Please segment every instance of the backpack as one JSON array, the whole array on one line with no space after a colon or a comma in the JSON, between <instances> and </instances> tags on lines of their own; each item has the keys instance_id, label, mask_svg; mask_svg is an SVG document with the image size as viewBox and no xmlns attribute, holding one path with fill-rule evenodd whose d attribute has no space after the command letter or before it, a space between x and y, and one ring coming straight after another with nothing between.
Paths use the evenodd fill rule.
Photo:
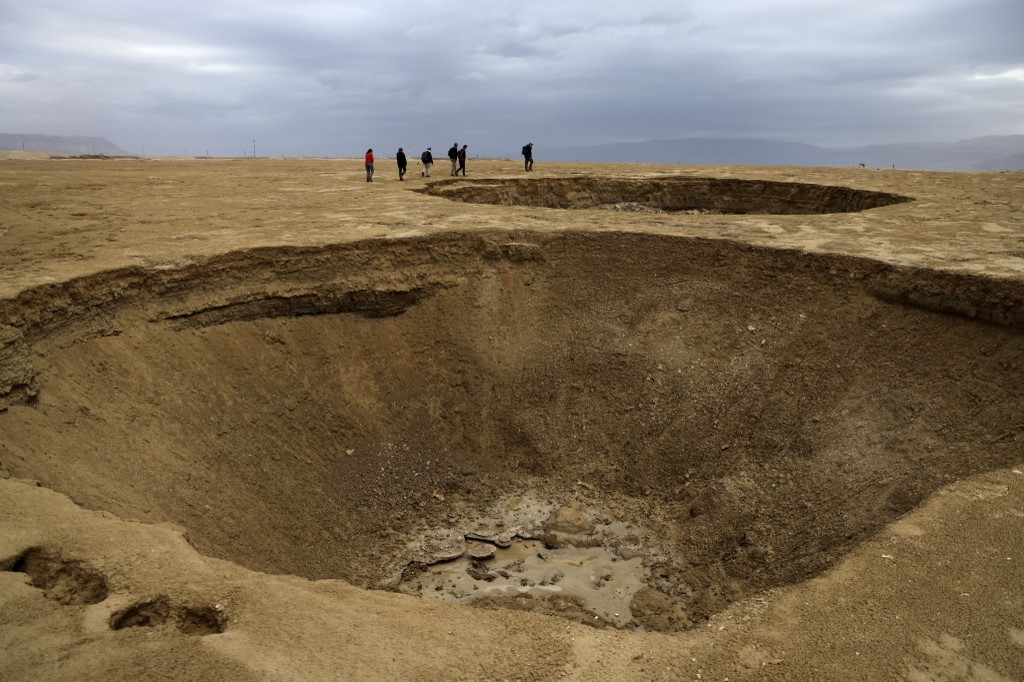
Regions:
<instances>
[{"instance_id":1,"label":"backpack","mask_svg":"<svg viewBox=\"0 0 1024 682\"><path fill-rule=\"evenodd\" d=\"M528 145L522 147L522 155L527 157L531 155L531 150Z\"/></svg>"},{"instance_id":2,"label":"backpack","mask_svg":"<svg viewBox=\"0 0 1024 682\"><path fill-rule=\"evenodd\" d=\"M431 162L431 156L428 152L424 151L421 156L421 161L424 165Z\"/></svg>"}]
</instances>

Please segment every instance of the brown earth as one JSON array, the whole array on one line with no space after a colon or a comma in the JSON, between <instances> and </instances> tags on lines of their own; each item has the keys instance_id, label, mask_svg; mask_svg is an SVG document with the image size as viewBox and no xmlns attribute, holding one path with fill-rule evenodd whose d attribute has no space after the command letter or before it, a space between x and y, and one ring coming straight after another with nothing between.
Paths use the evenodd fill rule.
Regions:
<instances>
[{"instance_id":1,"label":"brown earth","mask_svg":"<svg viewBox=\"0 0 1024 682\"><path fill-rule=\"evenodd\" d=\"M1024 295L1024 175L819 169L545 164L527 175L514 162L472 161L466 180L383 177L369 185L355 160L11 160L0 163L0 506L0 633L3 679L428 679L1024 679L1024 571L1022 567ZM491 608L458 607L393 592L393 576L421 566L423 533L445 528L473 532L499 501L537 496L559 511L530 531L557 547L575 509L630 526L648 578L631 605L635 623L617 631L574 599L486 599Z\"/></svg>"}]
</instances>

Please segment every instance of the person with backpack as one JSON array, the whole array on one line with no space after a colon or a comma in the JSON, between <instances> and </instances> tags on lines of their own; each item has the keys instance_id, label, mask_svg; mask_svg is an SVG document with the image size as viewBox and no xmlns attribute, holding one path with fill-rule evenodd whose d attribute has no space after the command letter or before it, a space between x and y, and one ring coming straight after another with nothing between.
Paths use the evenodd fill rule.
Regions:
<instances>
[{"instance_id":1,"label":"person with backpack","mask_svg":"<svg viewBox=\"0 0 1024 682\"><path fill-rule=\"evenodd\" d=\"M407 165L407 158L402 147L400 147L396 155L396 159L398 168L400 181L404 181L404 174L406 173Z\"/></svg>"},{"instance_id":2,"label":"person with backpack","mask_svg":"<svg viewBox=\"0 0 1024 682\"><path fill-rule=\"evenodd\" d=\"M423 165L423 169L421 172L422 177L430 177L430 169L433 164L433 160L431 151L432 147L428 147L421 155L421 161Z\"/></svg>"},{"instance_id":3,"label":"person with backpack","mask_svg":"<svg viewBox=\"0 0 1024 682\"><path fill-rule=\"evenodd\" d=\"M454 176L458 175L458 169L457 167L459 151L458 144L456 141L448 151L448 157L451 162L451 168L450 175Z\"/></svg>"},{"instance_id":4,"label":"person with backpack","mask_svg":"<svg viewBox=\"0 0 1024 682\"><path fill-rule=\"evenodd\" d=\"M466 164L467 152L468 145L463 145L463 147L458 151L457 155L458 165L458 169L455 174L457 176L460 170L464 177L466 173L465 168Z\"/></svg>"},{"instance_id":5,"label":"person with backpack","mask_svg":"<svg viewBox=\"0 0 1024 682\"><path fill-rule=\"evenodd\" d=\"M533 144L532 142L525 145L522 149L522 154L524 157L525 171L532 171L533 167L533 157L532 152Z\"/></svg>"}]
</instances>

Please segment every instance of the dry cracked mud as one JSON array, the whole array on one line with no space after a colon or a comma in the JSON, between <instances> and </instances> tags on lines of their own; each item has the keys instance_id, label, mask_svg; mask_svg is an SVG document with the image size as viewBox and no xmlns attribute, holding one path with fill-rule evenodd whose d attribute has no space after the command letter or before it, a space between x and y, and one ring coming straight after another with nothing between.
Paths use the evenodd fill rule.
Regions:
<instances>
[{"instance_id":1,"label":"dry cracked mud","mask_svg":"<svg viewBox=\"0 0 1024 682\"><path fill-rule=\"evenodd\" d=\"M876 643L874 659L857 668L825 655L840 635L814 625L772 641L790 597L831 579L825 602L847 604L859 587L839 584L867 549L892 537L918 538L937 531L897 531L922 512L979 479L1003 491L965 500L1024 495L1014 469L1024 461L1024 273L1013 248L1021 233L1020 174L878 174L802 169L669 169L567 166L527 180L496 162L481 163L487 177L362 188L345 162L54 161L0 165L5 191L5 298L0 301L0 461L13 529L0 539L9 575L68 565L102 579L102 596L86 602L59 600L64 621L93 622L107 644L63 646L83 673L104 647L132 659L134 638L156 631L171 658L204 642L218 653L184 665L232 679L278 674L255 650L261 617L304 618L350 633L373 620L373 632L348 638L338 651L363 659L346 677L416 679L427 671L460 679L674 679L711 670L734 679L822 679L869 679L876 675L1022 675L1019 615L1011 624L989 607L965 617L963 589L955 613L987 643L973 646L947 623L904 644L862 625L855 639ZM986 550L997 562L985 578L1002 610L1024 603L1016 576L1023 558L1019 542ZM48 672L44 645L19 646L6 672L27 678ZM131 559L144 550L112 549L104 538L141 535L160 559ZM953 189L974 197L971 214L950 222ZM929 558L915 579L942 585L938 570L969 578ZM58 617L41 601L18 628ZM1020 533L1021 517L1003 514L993 532ZM411 626L424 649L394 655ZM299 652L318 645L312 630L304 640L280 633ZM459 648L499 667L457 664ZM329 677L330 655L301 676ZM1 594L35 604L18 581ZM334 615L354 599L362 617ZM169 201L171 216L158 218L152 202ZM713 639L736 620L747 630ZM278 604L270 593L292 595L294 608ZM189 578L214 572L213 589ZM263 581L258 600L242 585ZM242 211L237 193L256 204Z\"/></svg>"}]
</instances>

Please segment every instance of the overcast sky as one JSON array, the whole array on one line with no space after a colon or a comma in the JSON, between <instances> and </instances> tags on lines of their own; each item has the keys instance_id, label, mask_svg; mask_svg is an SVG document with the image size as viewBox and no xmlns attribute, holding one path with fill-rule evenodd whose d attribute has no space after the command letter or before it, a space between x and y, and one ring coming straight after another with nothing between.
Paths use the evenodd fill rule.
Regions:
<instances>
[{"instance_id":1,"label":"overcast sky","mask_svg":"<svg viewBox=\"0 0 1024 682\"><path fill-rule=\"evenodd\" d=\"M240 155L256 147L258 155L358 155L369 147L389 155L400 145L416 153L428 144L443 151L454 141L470 145L470 154L516 156L524 142L534 141L539 160L545 147L688 137L756 138L834 146L956 140L993 134L1024 134L1024 0L431 0L377 0L370 2L287 0L0 0L0 133L102 136L132 153Z\"/></svg>"}]
</instances>

